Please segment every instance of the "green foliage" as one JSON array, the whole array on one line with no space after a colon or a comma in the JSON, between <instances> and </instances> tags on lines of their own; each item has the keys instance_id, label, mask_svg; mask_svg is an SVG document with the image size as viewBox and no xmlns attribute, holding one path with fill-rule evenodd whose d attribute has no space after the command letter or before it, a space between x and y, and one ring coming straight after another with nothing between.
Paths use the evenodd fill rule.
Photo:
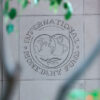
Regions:
<instances>
[{"instance_id":1,"label":"green foliage","mask_svg":"<svg viewBox=\"0 0 100 100\"><path fill-rule=\"evenodd\" d=\"M67 10L67 11L65 15L65 19L68 20L71 18L73 11L72 7L70 3L71 2L66 2L68 3L64 3L64 5L63 5L65 10Z\"/></svg>"},{"instance_id":2,"label":"green foliage","mask_svg":"<svg viewBox=\"0 0 100 100\"><path fill-rule=\"evenodd\" d=\"M14 25L12 24L8 24L6 27L6 29L9 35L10 34L14 31Z\"/></svg>"},{"instance_id":3,"label":"green foliage","mask_svg":"<svg viewBox=\"0 0 100 100\"><path fill-rule=\"evenodd\" d=\"M63 6L63 7L66 11L65 15L64 16L66 20L69 20L70 19L72 15L72 10L73 12L72 7L69 1L64 2L62 1L64 0L49 0L50 4L50 7L54 9L54 12L58 12L57 11L59 7L59 5L60 7L63 2ZM4 6L4 16L8 16L10 18L8 19L14 20L16 18L17 14L17 10L15 8L11 8L10 10L10 6L9 3L10 5L10 0L6 0ZM20 4L23 9L27 7L28 6L29 0L17 0L19 4ZM12 25L7 25L7 29L6 27L8 33L11 33L14 29ZM34 0L34 5L38 4L39 2L39 0Z\"/></svg>"},{"instance_id":4,"label":"green foliage","mask_svg":"<svg viewBox=\"0 0 100 100\"><path fill-rule=\"evenodd\" d=\"M93 90L92 92L88 92L82 89L76 89L72 90L69 92L67 97L68 99L69 100L100 100L100 90ZM90 98L91 96L91 99Z\"/></svg>"},{"instance_id":5,"label":"green foliage","mask_svg":"<svg viewBox=\"0 0 100 100\"><path fill-rule=\"evenodd\" d=\"M9 17L10 19L14 19L17 15L17 12L15 8L11 8L11 9L9 13Z\"/></svg>"},{"instance_id":6,"label":"green foliage","mask_svg":"<svg viewBox=\"0 0 100 100\"><path fill-rule=\"evenodd\" d=\"M6 0L5 2L4 9L4 13L7 13L9 8L9 0Z\"/></svg>"}]
</instances>

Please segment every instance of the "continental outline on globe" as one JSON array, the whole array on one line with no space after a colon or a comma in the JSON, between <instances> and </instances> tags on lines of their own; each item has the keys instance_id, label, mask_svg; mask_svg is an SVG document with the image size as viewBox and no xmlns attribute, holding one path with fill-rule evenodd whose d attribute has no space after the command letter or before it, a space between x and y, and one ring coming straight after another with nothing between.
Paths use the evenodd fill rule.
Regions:
<instances>
[{"instance_id":1,"label":"continental outline on globe","mask_svg":"<svg viewBox=\"0 0 100 100\"><path fill-rule=\"evenodd\" d=\"M53 68L58 66L59 65L64 61L62 60L66 60L68 56L69 52L69 47L70 49L69 45L69 41L68 37L65 36L61 34L56 34L52 36L45 34L41 34L43 35L40 35L37 37L36 38L33 42L33 50L34 54L31 56L34 56L34 60L36 58L37 61L38 59L38 62L49 68Z\"/></svg>"}]
</instances>

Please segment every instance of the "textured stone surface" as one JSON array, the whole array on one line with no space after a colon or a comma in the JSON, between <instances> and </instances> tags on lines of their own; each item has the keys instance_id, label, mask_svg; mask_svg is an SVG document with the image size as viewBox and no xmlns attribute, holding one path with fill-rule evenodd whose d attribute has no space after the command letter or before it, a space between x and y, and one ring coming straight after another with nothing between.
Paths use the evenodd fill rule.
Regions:
<instances>
[{"instance_id":1,"label":"textured stone surface","mask_svg":"<svg viewBox=\"0 0 100 100\"><path fill-rule=\"evenodd\" d=\"M55 96L56 97L60 87L71 74L78 69L78 65L80 64L82 60L86 59L93 49L100 36L99 34L100 32L99 24L100 18L99 12L100 14L99 4L100 4L99 0L71 0L74 10L74 14L70 20L69 21L65 21L63 16L64 12L61 8L57 14L56 15L51 11L49 9L49 2L41 1L39 5L39 6L31 8L29 5L24 12L23 10L23 13L20 13L21 9L22 8L16 4L14 0L12 0L11 6L20 9L18 18L20 18L12 22L16 27L18 31L18 33L15 32L8 36L9 42L10 42L10 46L14 60L20 62L22 70L21 69L20 83L18 80L18 86L15 91L16 91L14 95L13 96L14 100L32 100L30 99L39 100L41 99L46 100L55 100ZM90 92L94 89L98 89L100 84L100 77L99 73L100 57L98 57L93 63L89 69L82 75L72 87L72 89L75 88L80 88ZM67 57L68 58L71 53L71 49L72 51L74 46L74 50L80 51L80 55L78 59L77 56L76 54L76 58L73 60L77 59L74 63L71 63L66 66L61 63L62 59L64 60L66 55L69 54ZM66 44L62 44L67 48L64 49L66 52L59 56L56 54L60 54L62 49L58 43L63 43L62 40ZM73 34L74 34L72 39L70 39L69 30L72 31L72 28L76 30L73 30ZM49 59L55 56L54 55L59 58L60 56L61 61L57 62L57 59ZM72 61L72 59L69 60L67 58L66 61ZM42 59L41 61L42 56L44 58L49 58L47 59ZM6 34L5 27L4 30L4 34ZM1 79L2 75L0 73L0 81ZM72 46L71 41L74 41ZM62 32L63 36L60 36ZM55 68L55 65L57 65L57 68ZM49 69L49 75L47 72ZM4 84L7 84L6 83L4 80ZM31 62L31 57L33 57ZM58 64L60 64L58 69ZM49 23L46 21L49 20ZM66 31L63 29L66 28ZM31 55L29 54L31 51ZM53 63L49 63L50 61ZM34 62L34 66L32 65ZM42 22L45 21L44 23ZM66 23L65 25L63 24ZM41 45L38 44L40 43ZM42 51L43 53L40 52ZM67 52L70 51L69 53ZM0 83L1 85L1 80Z\"/></svg>"},{"instance_id":2,"label":"textured stone surface","mask_svg":"<svg viewBox=\"0 0 100 100\"><path fill-rule=\"evenodd\" d=\"M42 99L47 100L48 99L49 100L53 99L51 100L55 100L56 97L58 92L59 92L59 90L62 85L65 81L56 81L58 80L54 81L47 80L45 81L27 81L21 82L20 93L21 93L20 98L22 100L28 100L32 98L36 100L38 99ZM80 81L78 81L77 84L76 83L73 87L73 89L78 88L85 89L84 86L84 81L82 80Z\"/></svg>"},{"instance_id":3,"label":"textured stone surface","mask_svg":"<svg viewBox=\"0 0 100 100\"><path fill-rule=\"evenodd\" d=\"M77 66L80 62L81 59L83 59L83 21L82 17L78 16L73 16L71 20L67 22L63 20L64 19L60 16L34 16L32 17L21 17L20 22L20 62L22 66L23 71L21 77L21 79L65 79L71 73L75 70L77 70ZM63 40L62 45L64 42L64 49L66 51L62 51L63 48L62 47L59 43L62 38ZM52 46L54 50L52 54L51 52ZM39 47L41 51L39 53L38 51ZM34 56L35 54L35 52L37 52L36 56ZM45 43L50 43L50 47L49 44L45 45L47 44ZM43 24L44 21L47 24ZM50 37L52 39L49 41ZM46 61L47 58L49 60L47 61ZM44 41L40 40L43 39ZM45 59L45 60L44 62L43 59ZM39 43L41 42L42 44ZM67 50L66 48L67 45ZM38 58L35 57L37 56ZM70 36L69 34L70 32ZM58 58L58 62L57 60ZM59 60L60 58L60 62Z\"/></svg>"},{"instance_id":4,"label":"textured stone surface","mask_svg":"<svg viewBox=\"0 0 100 100\"><path fill-rule=\"evenodd\" d=\"M100 14L100 9L99 11L100 7L99 9L100 1L100 0L84 0L85 5L84 3L85 8L84 9L86 14Z\"/></svg>"}]
</instances>

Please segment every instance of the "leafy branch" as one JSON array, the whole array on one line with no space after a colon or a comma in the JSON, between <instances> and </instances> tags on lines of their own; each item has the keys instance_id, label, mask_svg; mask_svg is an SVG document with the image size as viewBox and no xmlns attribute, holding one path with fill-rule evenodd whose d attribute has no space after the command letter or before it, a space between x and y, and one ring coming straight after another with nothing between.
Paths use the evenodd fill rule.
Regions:
<instances>
[{"instance_id":1,"label":"leafy branch","mask_svg":"<svg viewBox=\"0 0 100 100\"><path fill-rule=\"evenodd\" d=\"M10 23L8 23L9 18L10 20L14 20L16 17L18 13L18 12L16 8L10 8L10 4L11 0L6 0L4 5L3 14L5 18L5 21L7 25L6 26L6 30L8 34L12 33L14 30L14 25ZM66 12L64 16L66 20L70 19L72 15L73 10L70 2L66 0L66 2L65 2L62 0L49 0L50 4L50 6L56 13L58 9L62 4L63 6L63 8ZM38 0L17 0L17 2L21 5L22 9L25 9L28 5L29 3L33 3L33 7L34 5L38 5L40 1Z\"/></svg>"}]
</instances>

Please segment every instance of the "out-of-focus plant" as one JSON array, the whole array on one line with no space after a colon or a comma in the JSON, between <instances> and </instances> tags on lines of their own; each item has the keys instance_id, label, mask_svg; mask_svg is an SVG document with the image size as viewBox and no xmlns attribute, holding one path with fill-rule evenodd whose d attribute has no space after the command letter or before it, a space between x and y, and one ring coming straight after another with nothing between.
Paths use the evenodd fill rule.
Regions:
<instances>
[{"instance_id":1,"label":"out-of-focus plant","mask_svg":"<svg viewBox=\"0 0 100 100\"><path fill-rule=\"evenodd\" d=\"M86 92L85 90L81 89L73 89L75 90L71 90L69 93L67 98L69 99L67 100L100 100L100 90L94 90L91 92Z\"/></svg>"},{"instance_id":2,"label":"out-of-focus plant","mask_svg":"<svg viewBox=\"0 0 100 100\"><path fill-rule=\"evenodd\" d=\"M10 22L9 24L8 22L9 18L10 20L14 20L16 17L18 12L16 8L10 8L10 4L11 0L6 0L4 4L4 8L3 12L4 16L4 21L6 24L6 30L8 33L9 34L13 32L14 30L14 25ZM57 12L57 11L60 5L61 6L62 5L66 12L65 15L64 14L66 20L70 19L72 15L73 10L71 4L68 0L65 1L61 0L49 0L50 4L50 8L51 8L55 11L53 12ZM21 5L22 9L24 9L29 5L27 4L34 3L31 5L35 6L33 5L38 5L39 1L40 0L17 0L17 2Z\"/></svg>"},{"instance_id":3,"label":"out-of-focus plant","mask_svg":"<svg viewBox=\"0 0 100 100\"><path fill-rule=\"evenodd\" d=\"M67 96L68 96L68 100L100 100L100 91L96 90L95 90L91 92L90 93L83 90L77 89L78 90L73 90L70 92L69 93ZM14 20L16 17L18 13L17 9L15 8L10 8L10 2L11 2L10 0L6 0L4 4L3 14L4 16L4 21L6 24L6 29L8 33L9 34L13 32L14 30L14 25L12 23L8 23L9 18L10 20ZM50 4L50 8L54 9L54 10L56 13L58 9L61 4L63 5L63 7L66 11L65 15L64 15L66 20L70 19L72 15L73 10L71 4L68 0L64 1L62 0L49 0ZM25 9L28 5L29 3L33 3L33 6L38 4L39 2L39 0L17 0L20 5L21 5L22 9ZM93 53L94 54L93 57L94 59L95 54ZM89 61L91 61L92 57L91 58ZM97 50L98 52L98 47Z\"/></svg>"}]
</instances>

